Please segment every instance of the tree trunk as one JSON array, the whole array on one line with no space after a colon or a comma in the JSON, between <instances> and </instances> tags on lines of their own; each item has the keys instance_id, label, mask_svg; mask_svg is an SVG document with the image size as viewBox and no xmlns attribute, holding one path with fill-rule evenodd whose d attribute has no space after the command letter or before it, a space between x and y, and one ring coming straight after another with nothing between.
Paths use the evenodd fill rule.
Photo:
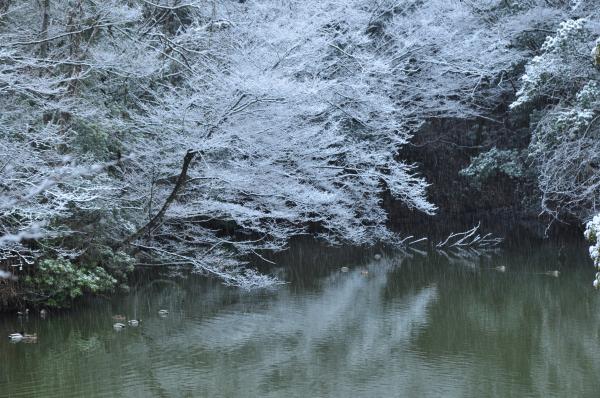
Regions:
<instances>
[{"instance_id":1,"label":"tree trunk","mask_svg":"<svg viewBox=\"0 0 600 398\"><path fill-rule=\"evenodd\" d=\"M159 211L150 221L139 229L133 234L131 235L122 242L119 247L121 247L129 244L136 240L155 227L160 223L164 215L170 206L176 199L178 195L183 188L186 182L188 169L190 164L197 153L197 151L188 150L188 151L184 157L182 168L175 185L172 191Z\"/></svg>"},{"instance_id":2,"label":"tree trunk","mask_svg":"<svg viewBox=\"0 0 600 398\"><path fill-rule=\"evenodd\" d=\"M46 58L48 51L48 36L49 16L50 0L43 0L42 8L43 15L42 20L41 35L41 39L44 40L41 44L40 49L40 58Z\"/></svg>"}]
</instances>

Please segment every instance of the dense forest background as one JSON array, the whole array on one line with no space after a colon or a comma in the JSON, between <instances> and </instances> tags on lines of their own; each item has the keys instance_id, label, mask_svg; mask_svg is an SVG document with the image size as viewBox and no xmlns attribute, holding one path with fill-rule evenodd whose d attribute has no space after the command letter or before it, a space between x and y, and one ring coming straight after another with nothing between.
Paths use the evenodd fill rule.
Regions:
<instances>
[{"instance_id":1,"label":"dense forest background","mask_svg":"<svg viewBox=\"0 0 600 398\"><path fill-rule=\"evenodd\" d=\"M331 244L371 245L377 243L407 244L404 238L456 220L468 227L483 219L486 227L509 221L505 234L521 229L541 238L555 230L580 235L582 226L595 215L600 192L600 3L595 0L380 0L315 1L83 0L0 0L0 247L3 306L22 300L59 305L87 291L97 292L126 287L127 275L135 264L190 266L196 271L245 288L266 286L279 281L246 266L248 260L282 248L295 236L312 235Z\"/></svg>"}]
</instances>

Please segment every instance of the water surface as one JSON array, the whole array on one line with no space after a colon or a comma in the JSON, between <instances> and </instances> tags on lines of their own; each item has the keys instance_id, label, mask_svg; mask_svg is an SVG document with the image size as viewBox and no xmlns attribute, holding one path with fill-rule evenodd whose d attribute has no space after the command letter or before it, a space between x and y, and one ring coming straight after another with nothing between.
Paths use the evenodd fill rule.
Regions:
<instances>
[{"instance_id":1,"label":"water surface","mask_svg":"<svg viewBox=\"0 0 600 398\"><path fill-rule=\"evenodd\" d=\"M172 277L155 273L142 275L130 294L80 303L70 312L52 313L44 320L33 314L23 321L12 315L0 317L0 335L23 329L39 336L38 344L11 344L5 337L0 342L0 397L330 397L598 397L600 385L600 293L590 288L594 272L582 246L568 249L568 261L559 265L555 246L532 247L467 258L441 254L385 255L381 261L372 260L372 253L341 249L335 251L303 245L278 258L278 273L291 283L275 290L245 293L196 276ZM116 332L112 327L114 313L143 319L140 327ZM544 272L561 268L558 279ZM168 309L168 317L159 317L157 309ZM349 273L341 272L341 266L349 266Z\"/></svg>"}]
</instances>

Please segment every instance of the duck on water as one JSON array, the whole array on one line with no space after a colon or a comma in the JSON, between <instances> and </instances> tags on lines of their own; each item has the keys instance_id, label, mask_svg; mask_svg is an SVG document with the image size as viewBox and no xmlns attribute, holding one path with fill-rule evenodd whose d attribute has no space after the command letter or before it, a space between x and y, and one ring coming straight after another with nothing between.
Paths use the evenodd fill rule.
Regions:
<instances>
[{"instance_id":1,"label":"duck on water","mask_svg":"<svg viewBox=\"0 0 600 398\"><path fill-rule=\"evenodd\" d=\"M13 342L22 342L20 341L26 342L33 343L37 342L37 334L27 334L23 332L16 332L18 333L13 333L8 336L10 341Z\"/></svg>"}]
</instances>

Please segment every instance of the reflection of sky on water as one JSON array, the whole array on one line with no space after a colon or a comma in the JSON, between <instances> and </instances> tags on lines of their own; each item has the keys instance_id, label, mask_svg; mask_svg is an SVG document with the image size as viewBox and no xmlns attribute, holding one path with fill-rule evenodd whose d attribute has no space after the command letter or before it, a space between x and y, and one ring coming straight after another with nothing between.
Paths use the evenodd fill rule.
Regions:
<instances>
[{"instance_id":1,"label":"reflection of sky on water","mask_svg":"<svg viewBox=\"0 0 600 398\"><path fill-rule=\"evenodd\" d=\"M163 341L175 353L167 366L176 368L164 373L164 368L154 376L188 380L190 388L199 387L208 395L213 396L221 394L234 396L243 391L251 391L258 396L280 395L300 396L309 391L314 394L350 392L354 389L362 389L380 379L393 354L407 349L411 339L427 321L427 308L436 298L436 286L428 286L389 300L385 296L390 265L376 264L365 277L359 269L348 273L335 273L323 282L321 291L298 295L287 289L254 308L246 302L238 303L213 316L193 320L194 326L183 327ZM194 356L202 362L199 367L184 367L176 358Z\"/></svg>"}]
</instances>

